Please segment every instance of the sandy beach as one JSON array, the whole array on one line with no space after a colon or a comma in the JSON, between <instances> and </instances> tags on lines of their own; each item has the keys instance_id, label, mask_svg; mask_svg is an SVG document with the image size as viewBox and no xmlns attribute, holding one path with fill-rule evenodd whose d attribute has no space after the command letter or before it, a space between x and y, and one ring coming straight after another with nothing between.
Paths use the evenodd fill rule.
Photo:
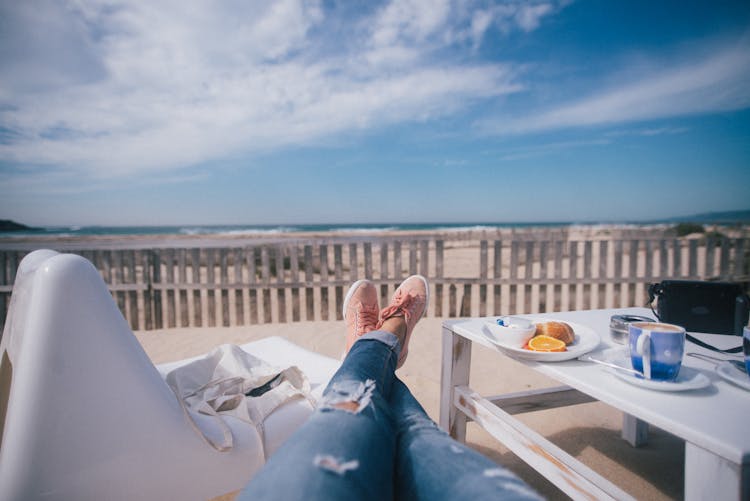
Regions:
<instances>
[{"instance_id":1,"label":"sandy beach","mask_svg":"<svg viewBox=\"0 0 750 501\"><path fill-rule=\"evenodd\" d=\"M638 499L661 500L682 498L683 482L684 446L682 442L667 433L652 427L647 446L635 449L620 438L622 414L603 403L591 403L572 407L531 413L522 416L523 421L596 471L620 486ZM155 364L162 363L202 354L222 343L241 344L269 336L282 336L310 350L335 358L339 357L343 348L344 326L342 321L315 321L307 322L224 328L205 328L171 329L137 332L136 336ZM440 340L441 318L423 318L412 336L408 360L398 373L433 420L438 420L441 350ZM554 382L505 357L499 357L482 347L473 347L471 386L484 395L554 386ZM468 425L467 440L470 446L517 473L542 494L551 499L559 499L565 495L473 424ZM221 499L233 499L232 495Z\"/></svg>"}]
</instances>

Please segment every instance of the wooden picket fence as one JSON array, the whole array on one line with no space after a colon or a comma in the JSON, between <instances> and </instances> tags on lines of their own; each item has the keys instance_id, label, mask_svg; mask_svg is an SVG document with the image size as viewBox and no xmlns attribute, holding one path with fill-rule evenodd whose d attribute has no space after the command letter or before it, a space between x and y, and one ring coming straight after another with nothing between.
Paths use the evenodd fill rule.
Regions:
<instances>
[{"instance_id":1,"label":"wooden picket fence","mask_svg":"<svg viewBox=\"0 0 750 501\"><path fill-rule=\"evenodd\" d=\"M404 277L417 272L427 277L432 287L428 315L439 317L476 316L636 306L645 305L648 284L665 279L700 279L742 282L747 290L750 279L750 243L744 238L598 238L575 240L530 234L506 238L478 239L434 237L388 237L291 240L226 247L87 249L71 250L89 259L101 274L123 314L135 331L180 327L223 326L340 319L345 290L357 279L367 278L378 284L383 304ZM0 250L0 322L4 323L16 270L20 261L29 250Z\"/></svg>"}]
</instances>

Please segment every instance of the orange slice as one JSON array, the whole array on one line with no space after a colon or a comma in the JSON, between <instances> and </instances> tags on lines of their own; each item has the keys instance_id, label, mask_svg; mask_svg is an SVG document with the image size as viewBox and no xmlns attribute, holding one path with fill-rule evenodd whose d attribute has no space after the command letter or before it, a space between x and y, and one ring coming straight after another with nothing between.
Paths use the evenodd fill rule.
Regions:
<instances>
[{"instance_id":1,"label":"orange slice","mask_svg":"<svg viewBox=\"0 0 750 501\"><path fill-rule=\"evenodd\" d=\"M544 335L536 336L529 340L528 345L528 349L533 351L550 352L559 352L566 351L566 346L564 342L558 339Z\"/></svg>"}]
</instances>

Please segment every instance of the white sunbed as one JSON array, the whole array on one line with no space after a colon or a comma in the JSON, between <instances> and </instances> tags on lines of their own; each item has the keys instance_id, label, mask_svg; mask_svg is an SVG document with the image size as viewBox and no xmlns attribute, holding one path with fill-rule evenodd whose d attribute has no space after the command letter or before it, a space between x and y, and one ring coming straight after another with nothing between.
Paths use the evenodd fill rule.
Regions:
<instances>
[{"instance_id":1,"label":"white sunbed","mask_svg":"<svg viewBox=\"0 0 750 501\"><path fill-rule=\"evenodd\" d=\"M263 451L270 455L313 411L307 399L292 400L274 411L264 422L265 436L261 437L253 426L230 417L225 420L231 429L234 445L228 452L217 452L195 431L164 378L169 371L191 359L154 367L128 326L95 268L81 256L44 250L30 253L19 267L0 348L0 500L69 499L205 499L241 489L265 461ZM280 337L271 337L241 346L244 350L269 363L283 367L297 365L309 378L316 398L339 365L339 361L308 351ZM195 418L203 434L217 433L215 420Z\"/></svg>"}]
</instances>

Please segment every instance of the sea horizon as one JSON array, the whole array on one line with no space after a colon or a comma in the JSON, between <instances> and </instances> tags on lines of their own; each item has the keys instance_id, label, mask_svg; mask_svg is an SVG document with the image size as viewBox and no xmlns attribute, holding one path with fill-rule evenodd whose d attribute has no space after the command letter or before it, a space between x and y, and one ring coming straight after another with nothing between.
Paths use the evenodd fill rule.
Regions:
<instances>
[{"instance_id":1,"label":"sea horizon","mask_svg":"<svg viewBox=\"0 0 750 501\"><path fill-rule=\"evenodd\" d=\"M296 233L362 233L423 231L489 231L506 229L545 228L600 227L628 227L632 228L662 226L677 224L673 219L662 221L634 222L502 222L495 223L481 222L447 223L359 223L311 224L275 224L189 225L94 225L46 226L14 231L0 232L0 238L23 237L127 236L180 235L186 236L219 235L235 236L252 235L274 235Z\"/></svg>"},{"instance_id":2,"label":"sea horizon","mask_svg":"<svg viewBox=\"0 0 750 501\"><path fill-rule=\"evenodd\" d=\"M79 236L180 235L187 236L220 235L236 236L251 235L271 235L295 233L359 233L413 231L489 231L506 229L543 228L610 227L634 228L676 225L680 223L692 223L708 225L745 225L750 223L750 210L740 210L709 213L644 220L594 221L536 221L514 222L503 221L425 222L414 223L400 222L358 223L347 222L333 223L288 223L266 224L183 224L159 225L41 225L8 231L0 230L0 238L17 237L72 237ZM16 224L13 220L5 222Z\"/></svg>"}]
</instances>

